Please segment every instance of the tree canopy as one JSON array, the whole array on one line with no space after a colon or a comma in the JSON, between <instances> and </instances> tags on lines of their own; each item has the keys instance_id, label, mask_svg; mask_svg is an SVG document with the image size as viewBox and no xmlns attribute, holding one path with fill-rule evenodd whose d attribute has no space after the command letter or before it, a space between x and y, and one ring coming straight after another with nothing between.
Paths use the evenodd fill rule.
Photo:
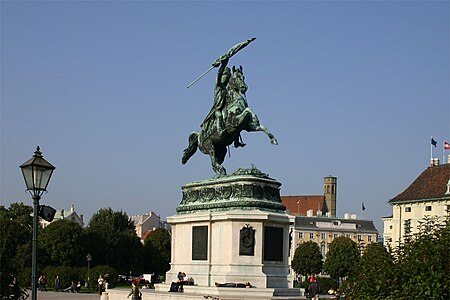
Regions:
<instances>
[{"instance_id":1,"label":"tree canopy","mask_svg":"<svg viewBox=\"0 0 450 300\"><path fill-rule=\"evenodd\" d=\"M32 215L33 211L33 207L20 202L21 203L11 203L9 208L7 210L4 206L0 206L0 217L5 217L3 218L14 220L20 224L24 225L31 233L32 229L33 218Z\"/></svg>"},{"instance_id":2,"label":"tree canopy","mask_svg":"<svg viewBox=\"0 0 450 300\"><path fill-rule=\"evenodd\" d=\"M333 240L326 255L326 259L324 263L324 271L334 278L342 278L348 276L359 261L360 257L360 253L357 245L354 241L347 237L342 236Z\"/></svg>"},{"instance_id":3,"label":"tree canopy","mask_svg":"<svg viewBox=\"0 0 450 300\"><path fill-rule=\"evenodd\" d=\"M171 251L171 238L170 233L166 230L162 228L157 228L148 235L144 242L144 260L146 263L146 268L152 272L156 274L163 274L170 269Z\"/></svg>"},{"instance_id":4,"label":"tree canopy","mask_svg":"<svg viewBox=\"0 0 450 300\"><path fill-rule=\"evenodd\" d=\"M295 272L304 276L312 275L321 273L323 265L322 259L323 259L320 249L318 244L312 241L308 241L299 245L296 250L291 265Z\"/></svg>"},{"instance_id":5,"label":"tree canopy","mask_svg":"<svg viewBox=\"0 0 450 300\"><path fill-rule=\"evenodd\" d=\"M421 299L435 299L442 300L450 298L450 257L447 252L450 247L450 222L448 218L444 223L439 223L432 219L425 219L422 223L418 234L408 239L393 250L392 254L388 253L381 244L369 244L361 259L361 263L357 266L348 279L351 288L346 292L354 299L379 299L394 300Z\"/></svg>"},{"instance_id":6,"label":"tree canopy","mask_svg":"<svg viewBox=\"0 0 450 300\"><path fill-rule=\"evenodd\" d=\"M101 208L98 212L94 213L89 223L89 228L92 230L102 230L103 235L112 236L119 234L125 231L129 231L133 232L135 230L135 226L133 222L129 218L126 212L120 211L114 211L110 208Z\"/></svg>"},{"instance_id":7,"label":"tree canopy","mask_svg":"<svg viewBox=\"0 0 450 300\"><path fill-rule=\"evenodd\" d=\"M402 294L414 295L418 299L450 299L450 257L449 253L450 245L450 221L449 217L445 222L441 223L432 218L425 218L419 228L419 234L402 244L394 250L395 264L395 277L394 282L396 283L392 292L398 299L406 299L401 297Z\"/></svg>"},{"instance_id":8,"label":"tree canopy","mask_svg":"<svg viewBox=\"0 0 450 300\"><path fill-rule=\"evenodd\" d=\"M51 223L42 230L39 235L39 243L41 255L46 254L48 259L47 263L56 266L81 266L85 264L85 257L87 253L86 246L86 237L85 232L79 224L68 220L58 220Z\"/></svg>"},{"instance_id":9,"label":"tree canopy","mask_svg":"<svg viewBox=\"0 0 450 300\"><path fill-rule=\"evenodd\" d=\"M25 294L24 289L29 282L29 277L23 276L28 269L26 264L28 260L20 256L20 254L29 253L28 249L31 249L29 243L32 233L31 229L32 219L30 215L32 212L32 208L21 203L12 203L8 209L0 205L0 274L4 274L0 278L0 299L8 299L12 294L14 299L24 299ZM16 285L10 285L15 277Z\"/></svg>"},{"instance_id":10,"label":"tree canopy","mask_svg":"<svg viewBox=\"0 0 450 300\"><path fill-rule=\"evenodd\" d=\"M378 243L371 243L366 248L360 262L356 265L354 270L348 281L350 283L352 295L354 295L356 299L387 299L394 276L394 262L392 256L382 244Z\"/></svg>"},{"instance_id":11,"label":"tree canopy","mask_svg":"<svg viewBox=\"0 0 450 300\"><path fill-rule=\"evenodd\" d=\"M93 215L90 221L87 229L88 241L88 250L93 257L93 264L109 265L117 269L121 272L129 272L130 270L137 270L141 267L139 263L142 256L142 246L135 232L135 226L126 213L121 211L114 211L110 208L103 208Z\"/></svg>"}]
</instances>

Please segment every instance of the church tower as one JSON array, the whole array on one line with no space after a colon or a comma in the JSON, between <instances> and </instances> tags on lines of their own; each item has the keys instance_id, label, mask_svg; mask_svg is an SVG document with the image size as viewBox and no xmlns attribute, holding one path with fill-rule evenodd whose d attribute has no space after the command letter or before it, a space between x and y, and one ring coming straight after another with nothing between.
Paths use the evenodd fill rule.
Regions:
<instances>
[{"instance_id":1,"label":"church tower","mask_svg":"<svg viewBox=\"0 0 450 300\"><path fill-rule=\"evenodd\" d=\"M330 214L330 217L336 217L336 207L337 185L337 178L330 175L326 177L324 177L324 196L327 207Z\"/></svg>"}]
</instances>

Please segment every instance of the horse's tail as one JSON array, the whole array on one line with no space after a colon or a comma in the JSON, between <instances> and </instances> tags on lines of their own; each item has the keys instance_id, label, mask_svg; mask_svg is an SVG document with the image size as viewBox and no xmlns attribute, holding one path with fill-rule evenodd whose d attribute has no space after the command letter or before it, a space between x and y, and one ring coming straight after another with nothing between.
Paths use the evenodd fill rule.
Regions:
<instances>
[{"instance_id":1,"label":"horse's tail","mask_svg":"<svg viewBox=\"0 0 450 300\"><path fill-rule=\"evenodd\" d=\"M198 141L199 133L197 132L192 132L189 137L189 144L187 148L185 150L184 148L182 159L182 164L185 164L189 159L189 158L193 156L197 150L198 146Z\"/></svg>"}]
</instances>

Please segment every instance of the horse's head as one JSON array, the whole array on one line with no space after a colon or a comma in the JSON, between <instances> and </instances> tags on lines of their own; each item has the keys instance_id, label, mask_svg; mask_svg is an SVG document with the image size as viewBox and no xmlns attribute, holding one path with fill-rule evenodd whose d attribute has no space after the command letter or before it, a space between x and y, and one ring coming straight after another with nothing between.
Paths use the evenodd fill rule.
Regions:
<instances>
[{"instance_id":1,"label":"horse's head","mask_svg":"<svg viewBox=\"0 0 450 300\"><path fill-rule=\"evenodd\" d=\"M244 80L246 78L243 74L243 69L241 65L238 69L233 66L232 71L233 71L229 83L230 90L231 89L242 94L245 94L248 88L248 87Z\"/></svg>"}]
</instances>

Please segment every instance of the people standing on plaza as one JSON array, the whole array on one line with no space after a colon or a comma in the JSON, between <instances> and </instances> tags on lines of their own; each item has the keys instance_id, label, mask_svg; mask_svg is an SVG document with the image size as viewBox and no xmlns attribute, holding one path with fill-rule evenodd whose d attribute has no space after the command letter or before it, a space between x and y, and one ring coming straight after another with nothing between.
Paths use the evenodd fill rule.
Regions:
<instances>
[{"instance_id":1,"label":"people standing on plaza","mask_svg":"<svg viewBox=\"0 0 450 300\"><path fill-rule=\"evenodd\" d=\"M46 291L46 285L47 281L45 275L41 275L39 279L38 284L39 288L38 286L39 291Z\"/></svg>"},{"instance_id":2,"label":"people standing on plaza","mask_svg":"<svg viewBox=\"0 0 450 300\"><path fill-rule=\"evenodd\" d=\"M311 276L310 280L310 284L308 288L309 295L312 299L317 300L319 299L319 295L320 287L318 281L313 277L315 276Z\"/></svg>"},{"instance_id":3,"label":"people standing on plaza","mask_svg":"<svg viewBox=\"0 0 450 300\"><path fill-rule=\"evenodd\" d=\"M38 280L38 291L42 291L42 276L41 274Z\"/></svg>"},{"instance_id":4,"label":"people standing on plaza","mask_svg":"<svg viewBox=\"0 0 450 300\"><path fill-rule=\"evenodd\" d=\"M75 287L75 292L78 293L81 289L81 281L78 281L76 286Z\"/></svg>"},{"instance_id":5,"label":"people standing on plaza","mask_svg":"<svg viewBox=\"0 0 450 300\"><path fill-rule=\"evenodd\" d=\"M60 279L58 274L55 279L55 283L54 281L55 287L55 291L58 292L61 287L61 284Z\"/></svg>"},{"instance_id":6,"label":"people standing on plaza","mask_svg":"<svg viewBox=\"0 0 450 300\"><path fill-rule=\"evenodd\" d=\"M110 288L110 282L109 273L107 273L109 272L105 273L104 278L104 289L106 290Z\"/></svg>"},{"instance_id":7,"label":"people standing on plaza","mask_svg":"<svg viewBox=\"0 0 450 300\"><path fill-rule=\"evenodd\" d=\"M136 284L133 280L132 285L132 289L130 293L127 297L128 299L131 295L132 296L131 300L140 300L141 298L141 293L136 285Z\"/></svg>"},{"instance_id":8,"label":"people standing on plaza","mask_svg":"<svg viewBox=\"0 0 450 300\"><path fill-rule=\"evenodd\" d=\"M104 281L101 274L100 273L98 280L98 291L100 295L102 294L103 290Z\"/></svg>"}]
</instances>

